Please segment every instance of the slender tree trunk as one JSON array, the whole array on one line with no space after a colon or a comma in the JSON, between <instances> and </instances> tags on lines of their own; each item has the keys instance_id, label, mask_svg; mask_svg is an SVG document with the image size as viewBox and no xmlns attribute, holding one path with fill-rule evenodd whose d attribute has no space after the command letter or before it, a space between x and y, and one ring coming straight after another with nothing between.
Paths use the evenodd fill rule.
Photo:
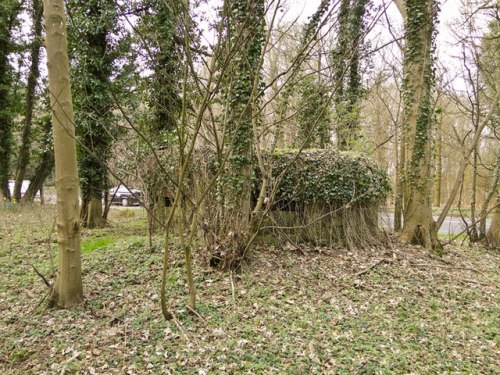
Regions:
<instances>
[{"instance_id":1,"label":"slender tree trunk","mask_svg":"<svg viewBox=\"0 0 500 375\"><path fill-rule=\"evenodd\" d=\"M440 121L437 128L436 141L436 172L434 184L433 207L440 207L441 203L441 198L442 176L442 140L441 121Z\"/></svg>"},{"instance_id":2,"label":"slender tree trunk","mask_svg":"<svg viewBox=\"0 0 500 375\"><path fill-rule=\"evenodd\" d=\"M394 222L394 232L400 232L402 228L403 202L403 193L402 168L404 168L405 160L405 152L404 143L401 136L399 143L399 158L398 155L398 150L396 146L396 158L397 156L396 165L395 201ZM398 132L398 126L396 123L396 132ZM396 133L396 139L400 136Z\"/></svg>"},{"instance_id":3,"label":"slender tree trunk","mask_svg":"<svg viewBox=\"0 0 500 375\"><path fill-rule=\"evenodd\" d=\"M25 177L26 171L30 158L31 136L33 113L35 98L36 85L39 77L39 66L41 43L43 6L41 0L33 0L33 27L34 39L31 48L31 65L27 85L25 116L21 144L19 151L19 157L14 189L14 197L16 201L21 202L21 193L22 183Z\"/></svg>"},{"instance_id":4,"label":"slender tree trunk","mask_svg":"<svg viewBox=\"0 0 500 375\"><path fill-rule=\"evenodd\" d=\"M404 138L405 148L404 191L405 197L404 208L404 221L401 236L404 242L419 244L427 249L438 248L439 244L436 228L432 218L431 195L431 160L432 118L431 91L433 79L432 74L432 50L434 27L433 19L437 10L433 0L406 0L407 19L405 24L406 34L406 44L404 64Z\"/></svg>"},{"instance_id":5,"label":"slender tree trunk","mask_svg":"<svg viewBox=\"0 0 500 375\"><path fill-rule=\"evenodd\" d=\"M49 303L64 308L70 308L79 303L83 295L81 268L79 203L79 189L73 109L69 73L66 18L63 0L44 0L44 10L49 88L51 101L54 142L57 203L57 218L59 253L59 262L56 280Z\"/></svg>"},{"instance_id":6,"label":"slender tree trunk","mask_svg":"<svg viewBox=\"0 0 500 375\"><path fill-rule=\"evenodd\" d=\"M475 148L473 152L472 176L472 181L471 204L471 223L475 223L473 224L470 230L470 242L477 242L479 238L476 222L476 210L477 188L477 171L478 157L477 148Z\"/></svg>"}]
</instances>

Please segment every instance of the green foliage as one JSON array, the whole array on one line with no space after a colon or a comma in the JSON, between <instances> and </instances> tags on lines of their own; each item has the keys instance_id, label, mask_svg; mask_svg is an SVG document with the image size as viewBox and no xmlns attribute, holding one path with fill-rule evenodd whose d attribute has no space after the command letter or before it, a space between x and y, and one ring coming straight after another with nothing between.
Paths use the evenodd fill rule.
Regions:
<instances>
[{"instance_id":1,"label":"green foliage","mask_svg":"<svg viewBox=\"0 0 500 375\"><path fill-rule=\"evenodd\" d=\"M101 199L103 193L108 187L108 176L106 164L111 155L111 144L118 130L112 124L115 117L112 112L114 108L114 101L112 92L119 87L119 82L113 82L114 66L123 51L123 44L127 43L126 38L121 34L116 22L117 14L116 5L112 2L100 0L94 0L83 2L71 0L68 4L68 8L71 15L69 27L69 43L70 57L73 62L72 69L76 129L79 142L78 153L79 170L82 198L84 202L88 202L91 198Z\"/></svg>"},{"instance_id":2,"label":"green foliage","mask_svg":"<svg viewBox=\"0 0 500 375\"><path fill-rule=\"evenodd\" d=\"M328 99L328 91L326 85L311 75L309 75L299 82L298 88L301 98L302 109L298 112L299 132L296 142L298 148L302 147L309 148L316 147L323 148L329 143L330 137L330 130L331 118L330 103Z\"/></svg>"},{"instance_id":3,"label":"green foliage","mask_svg":"<svg viewBox=\"0 0 500 375\"><path fill-rule=\"evenodd\" d=\"M338 145L341 150L352 150L360 134L360 112L359 103L364 93L361 80L361 61L360 57L364 42L364 34L366 30L365 20L368 2L367 0L342 0L338 17L338 39L337 44L331 54L331 62L334 68L334 76L336 87L334 95Z\"/></svg>"},{"instance_id":4,"label":"green foliage","mask_svg":"<svg viewBox=\"0 0 500 375\"><path fill-rule=\"evenodd\" d=\"M9 168L12 144L12 120L15 114L14 106L16 102L12 97L13 74L9 61L9 55L12 51L14 46L12 39L12 32L14 27L17 23L17 16L21 8L21 3L17 0L2 0L0 3L0 191L8 195L8 190L7 185L9 177Z\"/></svg>"},{"instance_id":5,"label":"green foliage","mask_svg":"<svg viewBox=\"0 0 500 375\"><path fill-rule=\"evenodd\" d=\"M311 41L315 39L319 30L323 23L325 14L327 14L330 6L330 0L322 0L314 14L310 18L308 22L303 28L300 43L297 49L298 51L290 68L290 72L287 80L287 84L283 86L282 94L277 97L277 117L282 124L282 128L287 126L288 106L292 96L297 89L297 77L301 71L304 63L310 55L311 49L309 48ZM282 137L282 129L278 129L277 139Z\"/></svg>"},{"instance_id":6,"label":"green foliage","mask_svg":"<svg viewBox=\"0 0 500 375\"><path fill-rule=\"evenodd\" d=\"M303 151L298 157L296 151L286 151L276 154L272 159L272 172L275 182L282 177L276 192L276 202L282 201L301 204L318 203L340 205L352 203L363 204L378 203L386 199L391 190L389 180L385 171L373 161L364 156L352 153L329 150L311 150Z\"/></svg>"},{"instance_id":7,"label":"green foliage","mask_svg":"<svg viewBox=\"0 0 500 375\"><path fill-rule=\"evenodd\" d=\"M154 73L145 79L147 80L146 99L151 109L151 113L145 116L149 118L145 123L145 128L161 142L165 136L176 132L182 107L181 93L182 63L184 54L182 50L184 39L179 37L182 17L180 6L176 1L168 0L146 0L139 26L139 31L143 37L139 41L144 44L144 48L147 53L144 57L147 67ZM162 134L159 138L158 133Z\"/></svg>"}]
</instances>

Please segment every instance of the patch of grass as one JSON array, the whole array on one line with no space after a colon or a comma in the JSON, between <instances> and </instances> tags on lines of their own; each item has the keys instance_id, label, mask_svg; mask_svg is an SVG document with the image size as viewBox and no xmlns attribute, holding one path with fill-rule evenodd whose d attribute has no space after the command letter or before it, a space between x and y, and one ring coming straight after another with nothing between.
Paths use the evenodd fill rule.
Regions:
<instances>
[{"instance_id":1,"label":"patch of grass","mask_svg":"<svg viewBox=\"0 0 500 375\"><path fill-rule=\"evenodd\" d=\"M92 238L84 239L81 243L81 250L83 254L91 253L92 252L96 250L105 248L116 242L116 238L112 236L106 236L104 237Z\"/></svg>"},{"instance_id":2,"label":"patch of grass","mask_svg":"<svg viewBox=\"0 0 500 375\"><path fill-rule=\"evenodd\" d=\"M439 233L438 234L438 238L442 239L447 240L455 239L456 241L460 241L464 240L468 238L468 236L466 233L458 234Z\"/></svg>"},{"instance_id":3,"label":"patch of grass","mask_svg":"<svg viewBox=\"0 0 500 375\"><path fill-rule=\"evenodd\" d=\"M120 217L129 218L134 217L137 215L137 211L138 210L126 208L128 209L122 209L118 210L118 216Z\"/></svg>"}]
</instances>

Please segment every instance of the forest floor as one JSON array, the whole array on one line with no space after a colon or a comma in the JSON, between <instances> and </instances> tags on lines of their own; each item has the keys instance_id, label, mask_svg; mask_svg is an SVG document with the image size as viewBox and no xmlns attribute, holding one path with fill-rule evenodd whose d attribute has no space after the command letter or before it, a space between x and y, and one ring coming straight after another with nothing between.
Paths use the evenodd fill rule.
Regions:
<instances>
[{"instance_id":1,"label":"forest floor","mask_svg":"<svg viewBox=\"0 0 500 375\"><path fill-rule=\"evenodd\" d=\"M500 252L479 247L448 246L442 259L415 247L393 243L384 248L350 251L340 248L260 248L255 251L241 273L232 275L212 271L195 262L198 316L186 310L186 284L182 256L174 245L168 285L171 306L176 316L175 321L164 321L160 310L159 291L162 257L160 236L154 239L155 251L147 250L146 223L143 210L112 210L110 227L94 231L82 230L82 242L85 298L81 305L71 311L45 308L48 289L33 267L52 281L52 262L57 265L53 206L0 208L0 374L76 373L89 374L184 373L188 374L223 373L349 374L390 373L400 374L473 373L500 374L500 274Z\"/></svg>"}]
</instances>

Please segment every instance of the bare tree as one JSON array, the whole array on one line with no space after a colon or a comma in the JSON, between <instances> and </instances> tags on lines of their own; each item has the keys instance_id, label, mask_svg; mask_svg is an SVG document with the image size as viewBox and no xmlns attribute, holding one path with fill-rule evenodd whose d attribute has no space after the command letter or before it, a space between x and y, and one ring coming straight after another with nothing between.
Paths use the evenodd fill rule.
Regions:
<instances>
[{"instance_id":1,"label":"bare tree","mask_svg":"<svg viewBox=\"0 0 500 375\"><path fill-rule=\"evenodd\" d=\"M79 202L79 185L77 168L76 149L73 109L69 73L69 66L67 50L67 33L65 9L63 0L44 0L44 15L46 35L47 62L49 78L49 88L51 101L54 142L57 201L57 218L59 253L59 264L55 283L51 297L51 304L65 308L70 308L79 303L83 295L81 267Z\"/></svg>"}]
</instances>

